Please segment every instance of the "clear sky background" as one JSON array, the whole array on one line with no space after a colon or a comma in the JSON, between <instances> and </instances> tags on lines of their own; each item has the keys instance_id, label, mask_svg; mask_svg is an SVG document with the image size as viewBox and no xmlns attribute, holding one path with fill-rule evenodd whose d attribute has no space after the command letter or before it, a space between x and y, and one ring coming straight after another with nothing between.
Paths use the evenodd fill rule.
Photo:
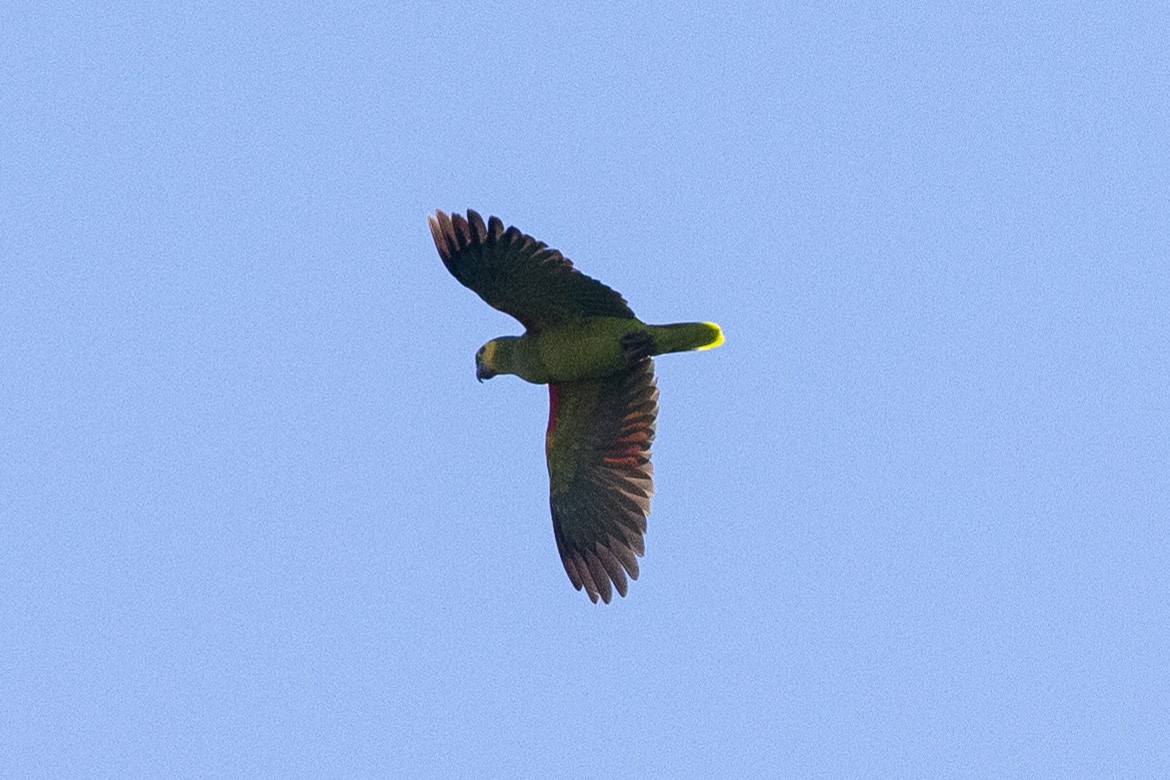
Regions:
<instances>
[{"instance_id":1,"label":"clear sky background","mask_svg":"<svg viewBox=\"0 0 1170 780\"><path fill-rule=\"evenodd\" d=\"M407 12L390 4L82 3L14 3L0 11L0 772L5 777L1132 777L1170 774L1170 12L1160 3L559 4L429 3ZM523 228L624 294L646 321L716 320L728 337L719 350L661 358L656 490L641 577L627 598L595 607L567 581L551 536L543 446L547 391L509 377L476 384L472 354L487 339L521 329L449 277L433 248L425 215L471 207Z\"/></svg>"}]
</instances>

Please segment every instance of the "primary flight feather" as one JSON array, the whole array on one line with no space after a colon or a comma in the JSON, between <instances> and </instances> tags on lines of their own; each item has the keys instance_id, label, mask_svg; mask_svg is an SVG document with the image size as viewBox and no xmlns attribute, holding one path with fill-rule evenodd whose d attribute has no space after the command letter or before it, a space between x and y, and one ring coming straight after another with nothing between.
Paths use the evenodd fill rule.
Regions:
<instances>
[{"instance_id":1,"label":"primary flight feather","mask_svg":"<svg viewBox=\"0 0 1170 780\"><path fill-rule=\"evenodd\" d=\"M550 409L546 445L554 535L568 578L594 602L610 602L613 589L625 597L629 579L637 579L653 485L650 452L658 409L652 355L716 347L724 341L719 326L704 322L652 326L638 320L620 293L581 273L559 252L491 216L487 223L471 209L466 216L439 211L427 218L439 255L452 275L493 307L518 319L526 329L522 336L493 338L476 353L476 375L479 381L506 373L549 387Z\"/></svg>"}]
</instances>

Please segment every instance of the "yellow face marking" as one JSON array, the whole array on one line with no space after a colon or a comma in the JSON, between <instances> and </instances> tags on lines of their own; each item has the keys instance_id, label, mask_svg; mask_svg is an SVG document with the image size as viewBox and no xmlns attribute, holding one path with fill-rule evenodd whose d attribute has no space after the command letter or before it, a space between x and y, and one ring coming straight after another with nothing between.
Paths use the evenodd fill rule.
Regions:
<instances>
[{"instance_id":1,"label":"yellow face marking","mask_svg":"<svg viewBox=\"0 0 1170 780\"><path fill-rule=\"evenodd\" d=\"M485 344L482 349L482 362L485 367L490 368L494 368L495 362L495 354L497 345L494 340Z\"/></svg>"},{"instance_id":2,"label":"yellow face marking","mask_svg":"<svg viewBox=\"0 0 1170 780\"><path fill-rule=\"evenodd\" d=\"M718 346L724 343L725 339L722 330L717 324L710 322L704 322L703 324L714 328L717 333L715 340L704 346L698 348L699 351L710 349Z\"/></svg>"}]
</instances>

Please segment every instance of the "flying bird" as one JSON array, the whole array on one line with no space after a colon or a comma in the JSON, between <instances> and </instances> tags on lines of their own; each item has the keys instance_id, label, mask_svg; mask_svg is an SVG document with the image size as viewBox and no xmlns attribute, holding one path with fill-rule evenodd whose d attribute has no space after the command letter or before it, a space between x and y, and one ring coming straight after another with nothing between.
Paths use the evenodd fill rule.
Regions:
<instances>
[{"instance_id":1,"label":"flying bird","mask_svg":"<svg viewBox=\"0 0 1170 780\"><path fill-rule=\"evenodd\" d=\"M493 307L516 318L526 329L522 335L490 339L475 353L476 375L479 382L503 373L549 387L550 409L545 441L555 541L568 577L577 590L584 589L592 602L611 602L613 588L625 597L629 579L637 579L653 486L650 453L658 410L652 355L712 348L725 341L720 327L708 321L651 326L639 320L619 293L580 272L560 252L491 216L487 223L473 210L465 216L438 211L427 219L439 254L449 273Z\"/></svg>"}]
</instances>

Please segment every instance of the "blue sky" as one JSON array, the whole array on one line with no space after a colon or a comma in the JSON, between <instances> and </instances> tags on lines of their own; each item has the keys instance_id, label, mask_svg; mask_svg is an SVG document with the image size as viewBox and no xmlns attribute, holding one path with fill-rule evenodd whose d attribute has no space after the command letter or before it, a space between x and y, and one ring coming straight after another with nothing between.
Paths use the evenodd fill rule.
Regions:
<instances>
[{"instance_id":1,"label":"blue sky","mask_svg":"<svg viewBox=\"0 0 1170 780\"><path fill-rule=\"evenodd\" d=\"M17 4L0 11L0 684L0 775L18 777L624 777L1165 776L1170 773L1170 537L1170 125L1170 14L1159 4L590 4L440 3L409 11L377 4ZM471 207L525 229L623 293L646 321L716 320L728 337L719 350L661 358L655 497L641 579L615 604L593 606L565 578L550 529L543 445L547 392L510 377L475 383L472 354L488 338L520 330L448 276L432 246L425 215Z\"/></svg>"}]
</instances>

